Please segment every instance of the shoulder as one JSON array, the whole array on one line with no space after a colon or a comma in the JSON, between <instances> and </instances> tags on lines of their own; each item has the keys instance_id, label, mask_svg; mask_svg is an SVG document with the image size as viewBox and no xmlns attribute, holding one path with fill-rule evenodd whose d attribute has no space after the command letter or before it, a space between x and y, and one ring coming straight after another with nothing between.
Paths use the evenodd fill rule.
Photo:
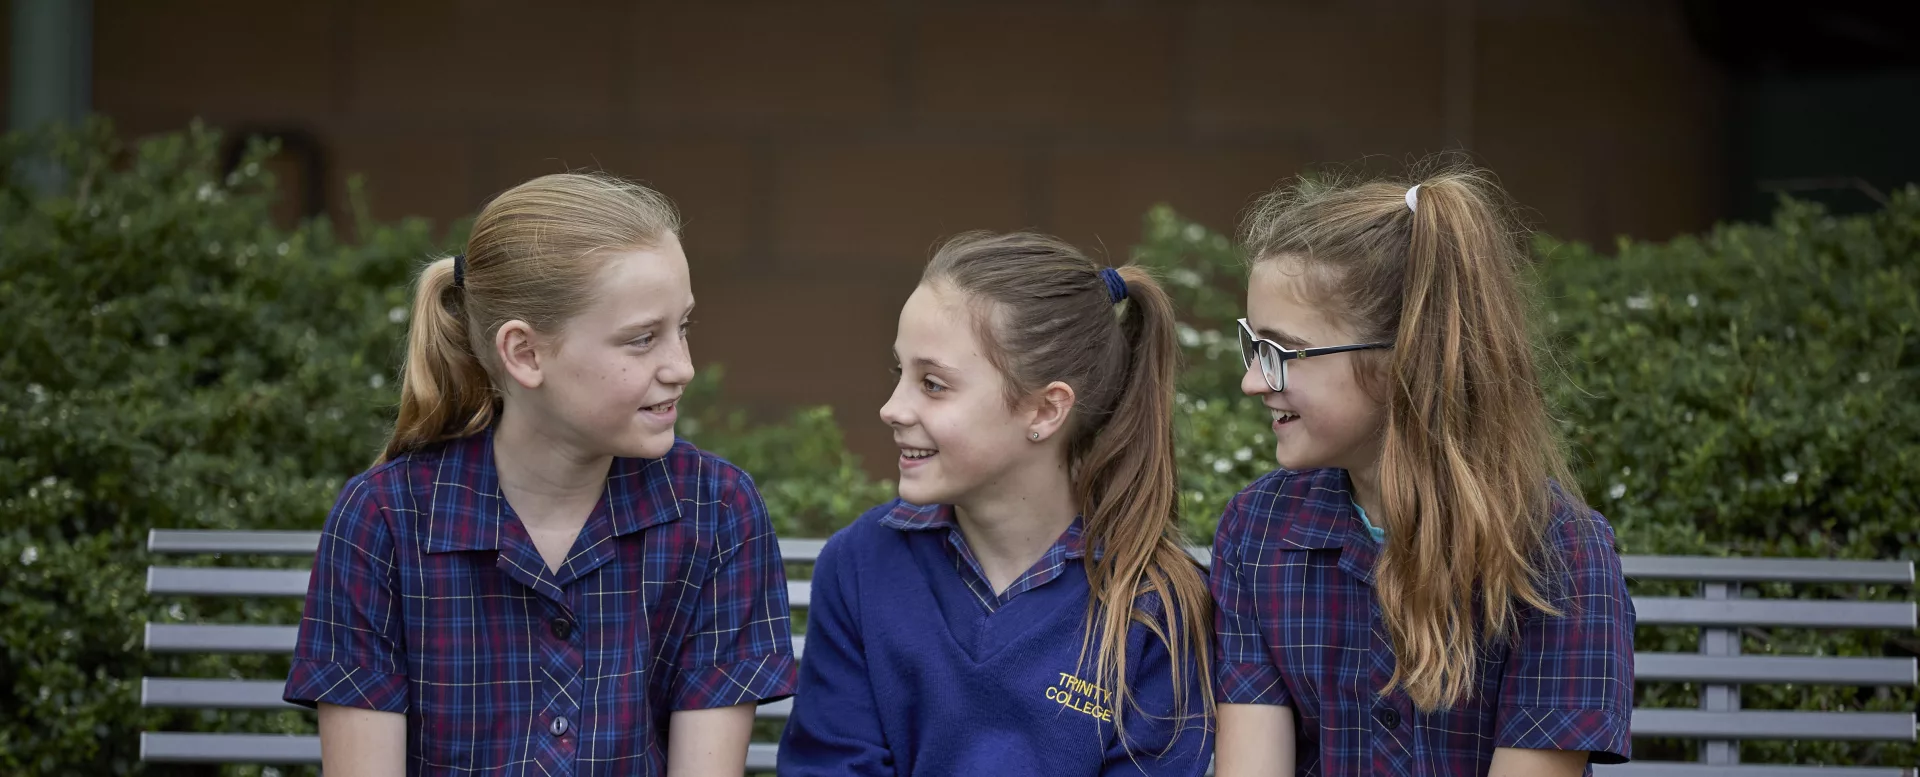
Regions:
<instances>
[{"instance_id":1,"label":"shoulder","mask_svg":"<svg viewBox=\"0 0 1920 777\"><path fill-rule=\"evenodd\" d=\"M1554 483L1551 488L1550 515L1544 535L1544 547L1551 553L1570 561L1597 562L1609 561L1618 566L1618 543L1613 527L1604 516Z\"/></svg>"},{"instance_id":2,"label":"shoulder","mask_svg":"<svg viewBox=\"0 0 1920 777\"><path fill-rule=\"evenodd\" d=\"M685 495L692 494L702 501L718 498L724 499L745 497L758 500L759 496L756 485L749 473L717 454L699 448L685 439L676 438L675 443L658 462L677 494Z\"/></svg>"},{"instance_id":3,"label":"shoulder","mask_svg":"<svg viewBox=\"0 0 1920 777\"><path fill-rule=\"evenodd\" d=\"M403 518L415 512L411 506L421 501L419 491L433 488L444 445L434 445L392 458L348 479L343 486L329 523L330 530L338 520L341 529L350 523L375 522L384 525L386 519L395 517Z\"/></svg>"},{"instance_id":4,"label":"shoulder","mask_svg":"<svg viewBox=\"0 0 1920 777\"><path fill-rule=\"evenodd\" d=\"M772 522L756 484L749 473L719 455L699 448L685 439L676 438L674 445L658 460L627 460L652 469L644 485L652 499L677 503L670 509L723 534L739 533L746 536L772 531Z\"/></svg>"},{"instance_id":5,"label":"shoulder","mask_svg":"<svg viewBox=\"0 0 1920 777\"><path fill-rule=\"evenodd\" d=\"M1624 579L1615 531L1605 517L1555 484L1552 489L1551 514L1542 538L1542 566L1545 577L1556 582L1557 594L1572 595L1582 591L1609 590L1624 587Z\"/></svg>"},{"instance_id":6,"label":"shoulder","mask_svg":"<svg viewBox=\"0 0 1920 777\"><path fill-rule=\"evenodd\" d=\"M837 531L830 537L820 556L824 562L831 556L836 560L871 553L883 547L890 547L898 542L899 531L883 524L882 520L897 510L912 507L898 498L870 508L849 525Z\"/></svg>"},{"instance_id":7,"label":"shoulder","mask_svg":"<svg viewBox=\"0 0 1920 777\"><path fill-rule=\"evenodd\" d=\"M1229 503L1220 520L1216 536L1216 543L1253 534L1262 534L1285 523L1301 509L1331 506L1349 499L1345 474L1339 469L1293 470L1277 469L1260 477L1237 494Z\"/></svg>"}]
</instances>

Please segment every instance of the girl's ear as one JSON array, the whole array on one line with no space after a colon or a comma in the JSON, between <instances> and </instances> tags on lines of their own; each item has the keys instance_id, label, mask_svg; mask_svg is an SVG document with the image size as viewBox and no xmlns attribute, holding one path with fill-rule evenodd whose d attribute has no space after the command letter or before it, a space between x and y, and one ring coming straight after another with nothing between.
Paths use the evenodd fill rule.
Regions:
<instances>
[{"instance_id":1,"label":"girl's ear","mask_svg":"<svg viewBox=\"0 0 1920 777\"><path fill-rule=\"evenodd\" d=\"M1053 381L1032 396L1033 412L1027 428L1029 440L1036 442L1044 441L1056 434L1066 425L1077 398L1072 386L1060 381Z\"/></svg>"},{"instance_id":2,"label":"girl's ear","mask_svg":"<svg viewBox=\"0 0 1920 777\"><path fill-rule=\"evenodd\" d=\"M518 319L508 321L499 328L494 339L496 354L509 377L523 389L536 389L544 383L544 377L540 355L536 346L536 334L530 325Z\"/></svg>"}]
</instances>

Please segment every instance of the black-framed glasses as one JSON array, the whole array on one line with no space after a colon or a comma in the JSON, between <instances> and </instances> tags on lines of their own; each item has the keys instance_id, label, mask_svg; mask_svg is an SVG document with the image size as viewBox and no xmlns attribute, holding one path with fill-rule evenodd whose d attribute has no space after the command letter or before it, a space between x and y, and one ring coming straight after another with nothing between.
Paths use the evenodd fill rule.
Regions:
<instances>
[{"instance_id":1,"label":"black-framed glasses","mask_svg":"<svg viewBox=\"0 0 1920 777\"><path fill-rule=\"evenodd\" d=\"M1244 368L1251 369L1257 360L1266 383L1270 389L1278 393L1286 389L1287 363L1293 360L1352 351L1391 348L1392 343L1373 343L1311 348L1295 350L1286 348L1270 340L1257 337L1245 318L1237 320L1239 342Z\"/></svg>"}]
</instances>

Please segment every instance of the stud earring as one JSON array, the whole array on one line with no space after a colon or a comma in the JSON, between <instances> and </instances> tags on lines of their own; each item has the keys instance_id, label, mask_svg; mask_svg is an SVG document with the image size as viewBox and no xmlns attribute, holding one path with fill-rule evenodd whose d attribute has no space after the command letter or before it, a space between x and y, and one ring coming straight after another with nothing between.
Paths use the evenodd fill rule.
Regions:
<instances>
[{"instance_id":1,"label":"stud earring","mask_svg":"<svg viewBox=\"0 0 1920 777\"><path fill-rule=\"evenodd\" d=\"M1041 436L1039 432L1035 431L1030 434L1031 439L1035 441L1039 440Z\"/></svg>"}]
</instances>

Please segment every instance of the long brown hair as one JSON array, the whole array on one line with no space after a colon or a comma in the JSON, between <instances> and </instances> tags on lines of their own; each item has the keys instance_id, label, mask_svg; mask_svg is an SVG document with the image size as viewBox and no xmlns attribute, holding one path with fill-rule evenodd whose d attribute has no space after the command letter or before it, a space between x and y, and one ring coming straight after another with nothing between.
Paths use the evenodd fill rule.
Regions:
<instances>
[{"instance_id":1,"label":"long brown hair","mask_svg":"<svg viewBox=\"0 0 1920 777\"><path fill-rule=\"evenodd\" d=\"M1242 235L1254 261L1293 260L1323 272L1309 272L1333 313L1352 325L1362 341L1390 341L1395 346L1354 361L1362 385L1385 405L1387 418L1379 463L1386 541L1376 569L1376 589L1395 650L1396 669L1383 694L1399 687L1423 711L1449 707L1473 694L1480 655L1488 641L1510 637L1524 605L1552 617L1560 614L1543 588L1543 538L1556 497L1580 501L1540 383L1523 279L1529 258L1524 230L1517 227L1504 194L1483 170L1434 161L1436 171L1411 181L1303 181L1265 196L1247 221Z\"/></svg>"},{"instance_id":2,"label":"long brown hair","mask_svg":"<svg viewBox=\"0 0 1920 777\"><path fill-rule=\"evenodd\" d=\"M1176 709L1176 728L1211 718L1211 601L1201 570L1186 553L1179 520L1172 420L1177 351L1172 301L1146 270L1130 266L1117 268L1128 293L1118 312L1098 266L1072 246L1053 237L1030 233L967 233L951 239L937 250L922 277L922 284L948 283L977 303L975 322L989 357L1007 380L1009 404L1057 380L1071 386L1077 398L1070 418L1068 446L1076 502L1081 512L1091 602L1081 655L1094 654L1094 684L1111 693L1116 727L1124 738L1121 712L1129 707L1127 636L1132 623L1141 623L1170 651L1175 698L1185 700L1198 688L1203 710ZM1201 671L1194 677L1183 669L1189 658L1197 659ZM1140 607L1144 596L1158 597L1157 608Z\"/></svg>"},{"instance_id":3,"label":"long brown hair","mask_svg":"<svg viewBox=\"0 0 1920 777\"><path fill-rule=\"evenodd\" d=\"M385 461L438 442L473 434L488 428L497 414L499 396L493 379L500 365L491 343L501 324L522 319L539 331L556 333L592 300L593 282L609 251L655 247L680 231L678 214L665 196L638 184L598 173L565 173L538 177L507 190L487 205L477 219L465 249L463 283L455 285L455 259L451 256L431 262L420 271L413 300L396 427L378 461Z\"/></svg>"}]
</instances>

